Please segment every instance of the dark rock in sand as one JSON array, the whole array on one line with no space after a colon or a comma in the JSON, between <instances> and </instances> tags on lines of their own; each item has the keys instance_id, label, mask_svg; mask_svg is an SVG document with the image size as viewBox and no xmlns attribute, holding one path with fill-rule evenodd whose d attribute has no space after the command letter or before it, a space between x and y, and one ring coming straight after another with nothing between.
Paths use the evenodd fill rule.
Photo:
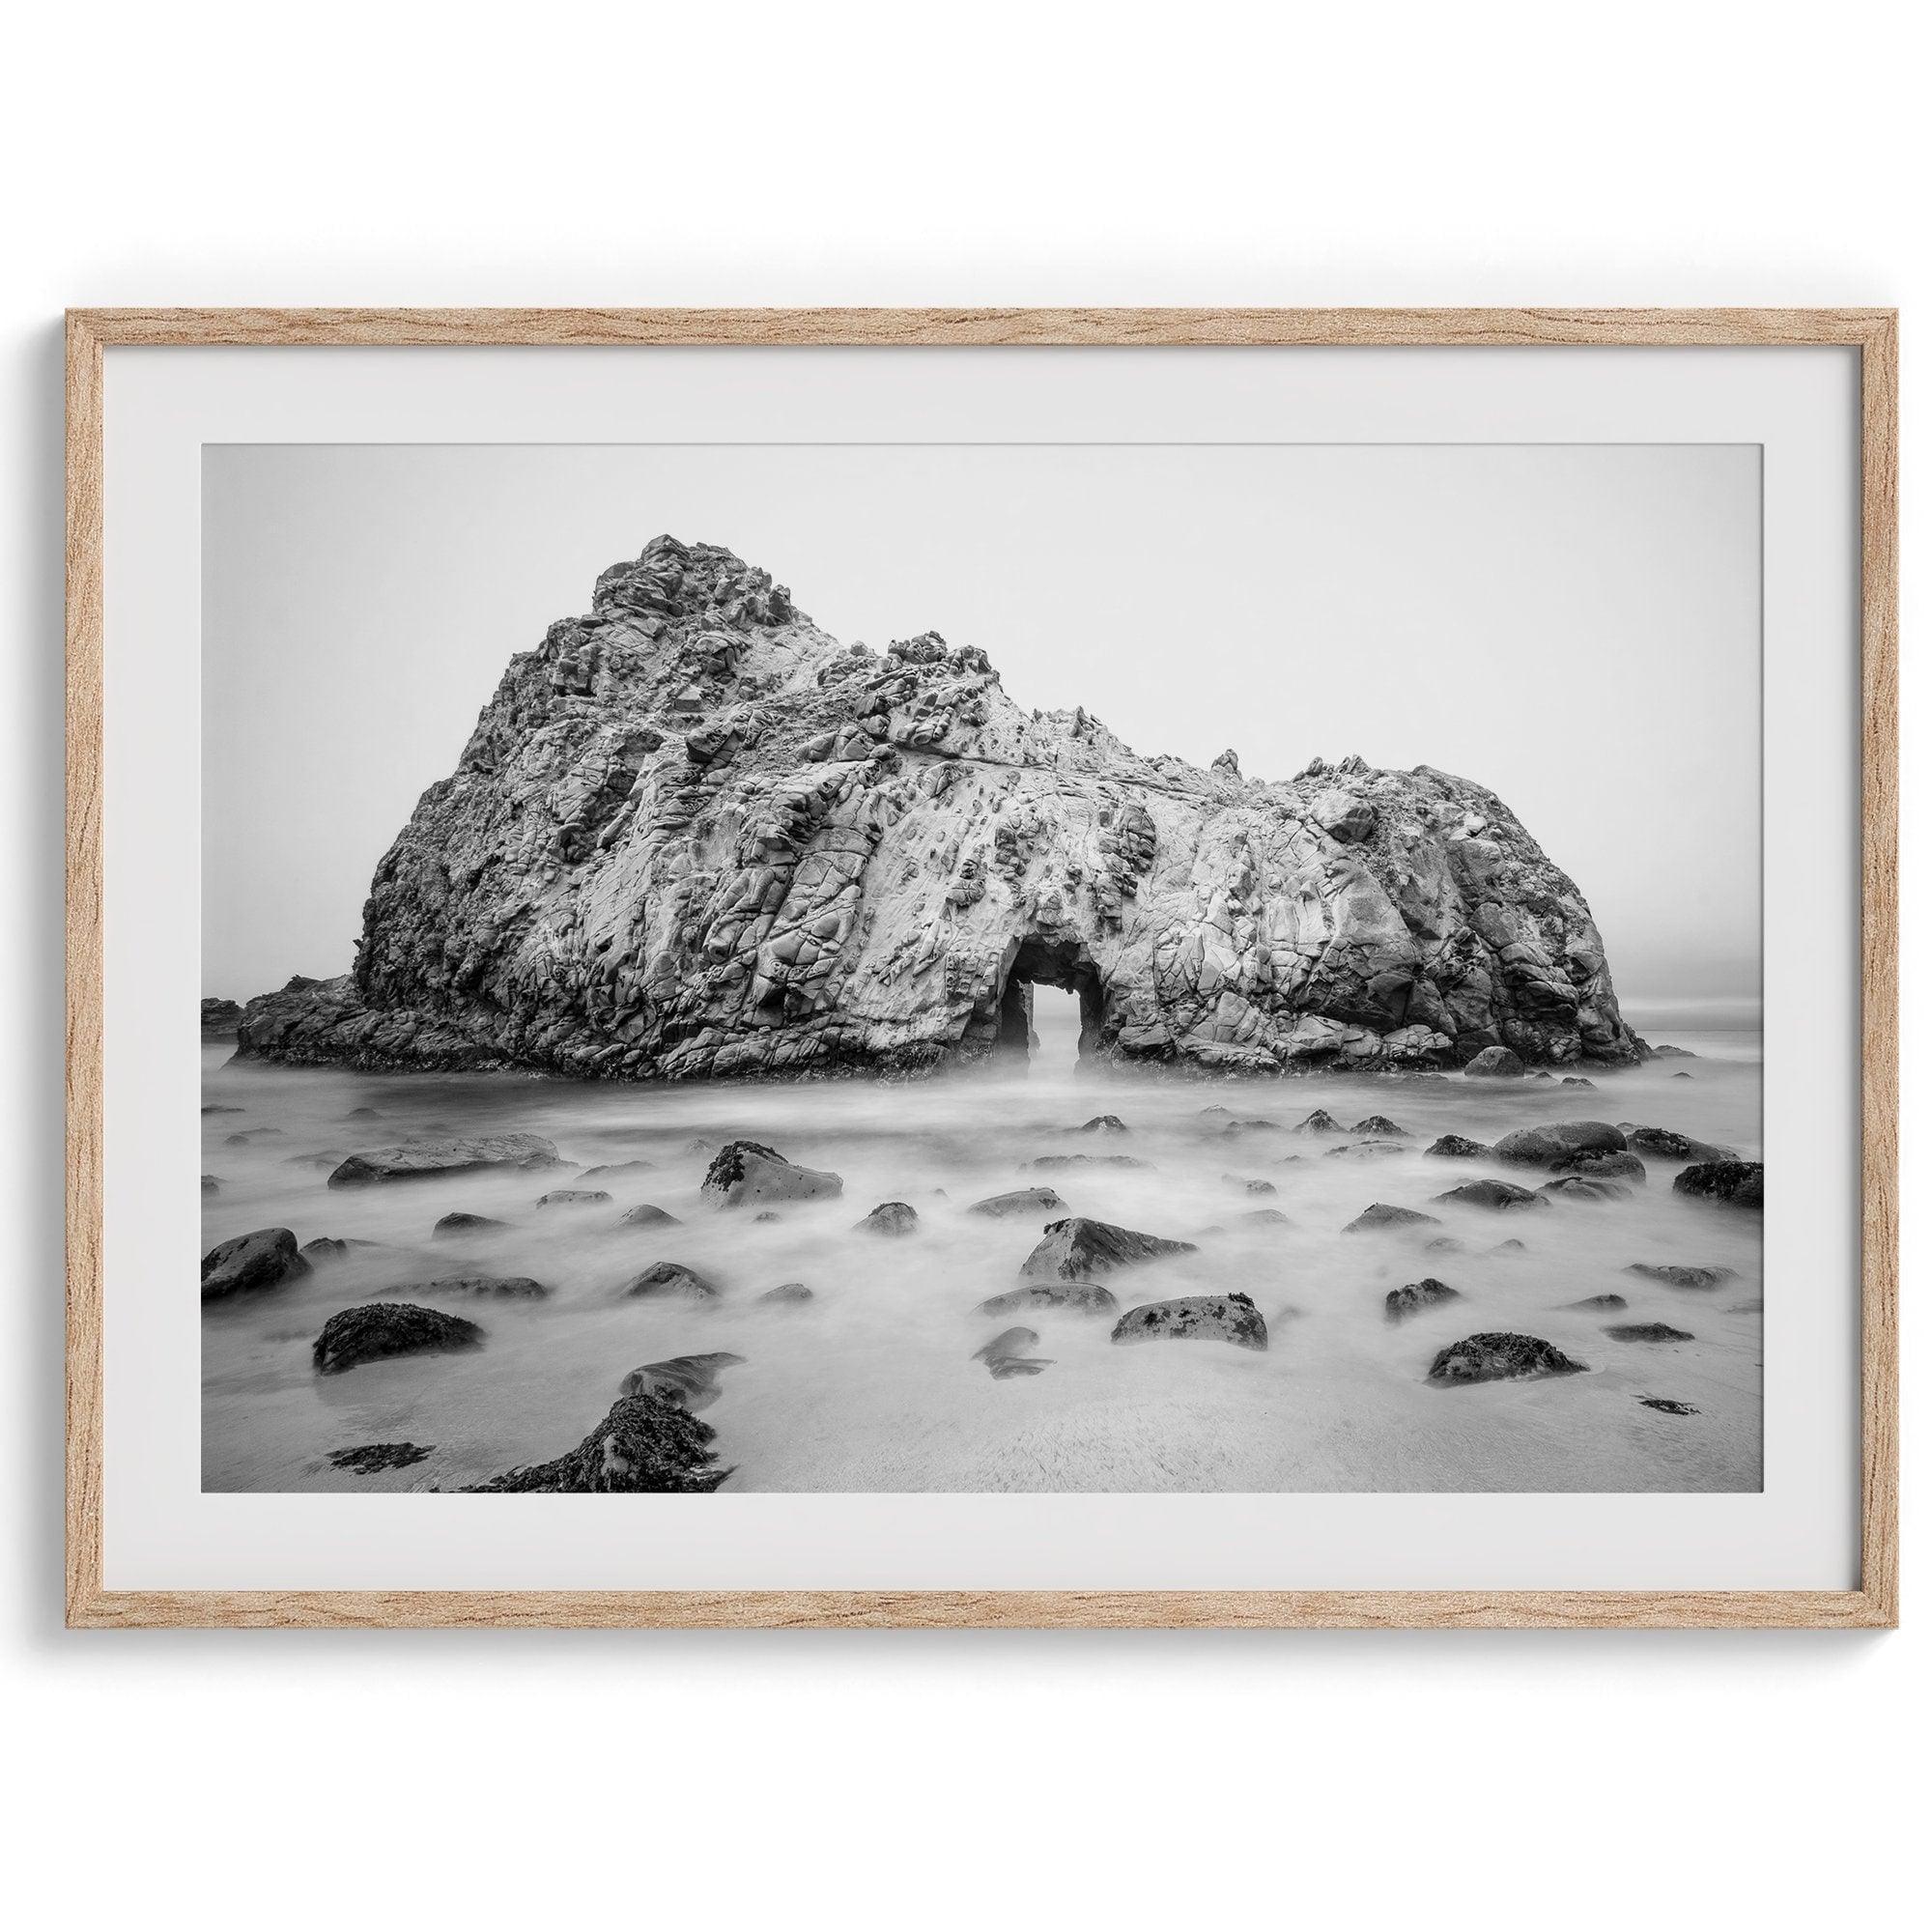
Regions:
<instances>
[{"instance_id":1,"label":"dark rock in sand","mask_svg":"<svg viewBox=\"0 0 1932 1932\"><path fill-rule=\"evenodd\" d=\"M1374 1203L1341 1231L1350 1233L1440 1224L1439 1218L1420 1211L1381 1203Z\"/></svg>"},{"instance_id":2,"label":"dark rock in sand","mask_svg":"<svg viewBox=\"0 0 1932 1932\"><path fill-rule=\"evenodd\" d=\"M1647 1171L1642 1161L1635 1155L1627 1151L1594 1151L1576 1154L1553 1164L1552 1172L1561 1175L1574 1175L1593 1179L1643 1182L1647 1181Z\"/></svg>"},{"instance_id":3,"label":"dark rock in sand","mask_svg":"<svg viewBox=\"0 0 1932 1932\"><path fill-rule=\"evenodd\" d=\"M1037 1311L1056 1310L1111 1315L1120 1305L1112 1293L1104 1287L1089 1282L1068 1282L1036 1283L993 1295L976 1306L975 1314L1000 1316Z\"/></svg>"},{"instance_id":4,"label":"dark rock in sand","mask_svg":"<svg viewBox=\"0 0 1932 1932\"><path fill-rule=\"evenodd\" d=\"M1690 1341L1695 1339L1693 1335L1661 1322L1649 1322L1612 1325L1605 1327L1603 1332L1613 1339L1628 1343L1665 1343Z\"/></svg>"},{"instance_id":5,"label":"dark rock in sand","mask_svg":"<svg viewBox=\"0 0 1932 1932\"><path fill-rule=\"evenodd\" d=\"M1492 1151L1493 1157L1507 1163L1553 1168L1556 1163L1587 1151L1624 1151L1626 1138L1616 1126L1600 1122L1567 1122L1518 1130L1496 1142Z\"/></svg>"},{"instance_id":6,"label":"dark rock in sand","mask_svg":"<svg viewBox=\"0 0 1932 1932\"><path fill-rule=\"evenodd\" d=\"M1625 1311L1629 1304L1623 1295L1612 1293L1601 1293L1563 1305L1567 1311L1615 1313Z\"/></svg>"},{"instance_id":7,"label":"dark rock in sand","mask_svg":"<svg viewBox=\"0 0 1932 1932\"><path fill-rule=\"evenodd\" d=\"M218 1037L235 1033L242 1017L242 1008L238 1002L217 998L205 998L200 1001L200 1028L203 1037Z\"/></svg>"},{"instance_id":8,"label":"dark rock in sand","mask_svg":"<svg viewBox=\"0 0 1932 1932\"><path fill-rule=\"evenodd\" d=\"M1481 1050L1465 1065L1463 1071L1466 1076L1481 1078L1521 1078L1526 1069L1524 1063L1513 1050L1501 1045L1492 1045Z\"/></svg>"},{"instance_id":9,"label":"dark rock in sand","mask_svg":"<svg viewBox=\"0 0 1932 1932\"><path fill-rule=\"evenodd\" d=\"M1587 1372L1587 1365L1577 1362L1543 1339L1516 1333L1489 1332L1472 1335L1438 1351L1425 1378L1437 1385L1450 1386L1508 1379L1563 1376Z\"/></svg>"},{"instance_id":10,"label":"dark rock in sand","mask_svg":"<svg viewBox=\"0 0 1932 1932\"><path fill-rule=\"evenodd\" d=\"M1537 1192L1497 1179L1488 1177L1463 1184L1433 1198L1437 1202L1495 1211L1504 1211L1548 1206L1548 1201Z\"/></svg>"},{"instance_id":11,"label":"dark rock in sand","mask_svg":"<svg viewBox=\"0 0 1932 1932\"><path fill-rule=\"evenodd\" d=\"M714 1432L680 1404L651 1393L620 1398L603 1420L576 1449L546 1463L520 1467L473 1488L475 1493L709 1493L730 1473L714 1469Z\"/></svg>"},{"instance_id":12,"label":"dark rock in sand","mask_svg":"<svg viewBox=\"0 0 1932 1932\"><path fill-rule=\"evenodd\" d=\"M1051 1187L1036 1187L1008 1191L971 1204L964 1211L973 1214L997 1219L1049 1212L1064 1208L1065 1201Z\"/></svg>"},{"instance_id":13,"label":"dark rock in sand","mask_svg":"<svg viewBox=\"0 0 1932 1932\"><path fill-rule=\"evenodd\" d=\"M205 1194L219 1193L219 1178L212 1174L203 1174L200 1179L200 1191Z\"/></svg>"},{"instance_id":14,"label":"dark rock in sand","mask_svg":"<svg viewBox=\"0 0 1932 1932\"><path fill-rule=\"evenodd\" d=\"M329 1318L313 1344L312 1358L317 1374L338 1374L369 1362L412 1353L455 1351L480 1346L486 1332L474 1322L443 1312L406 1303L382 1302L350 1307Z\"/></svg>"},{"instance_id":15,"label":"dark rock in sand","mask_svg":"<svg viewBox=\"0 0 1932 1932\"><path fill-rule=\"evenodd\" d=\"M894 1201L880 1204L853 1227L855 1231L895 1237L909 1236L918 1231L919 1219L916 1209L908 1203Z\"/></svg>"},{"instance_id":16,"label":"dark rock in sand","mask_svg":"<svg viewBox=\"0 0 1932 1932\"><path fill-rule=\"evenodd\" d=\"M1400 1138L1406 1138L1406 1131L1384 1115L1373 1114L1356 1122L1351 1131L1357 1134Z\"/></svg>"},{"instance_id":17,"label":"dark rock in sand","mask_svg":"<svg viewBox=\"0 0 1932 1932\"><path fill-rule=\"evenodd\" d=\"M801 1304L814 1299L813 1291L803 1282L787 1282L771 1289L754 1297L757 1303L782 1305Z\"/></svg>"},{"instance_id":18,"label":"dark rock in sand","mask_svg":"<svg viewBox=\"0 0 1932 1932\"><path fill-rule=\"evenodd\" d=\"M205 1303L242 1293L261 1292L307 1275L311 1271L310 1263L301 1257L293 1231L273 1228L255 1231L218 1243L203 1257L201 1264L201 1299Z\"/></svg>"},{"instance_id":19,"label":"dark rock in sand","mask_svg":"<svg viewBox=\"0 0 1932 1932\"><path fill-rule=\"evenodd\" d=\"M1327 1110L1317 1108L1292 1129L1293 1133L1301 1135L1340 1135L1347 1130Z\"/></svg>"},{"instance_id":20,"label":"dark rock in sand","mask_svg":"<svg viewBox=\"0 0 1932 1932\"><path fill-rule=\"evenodd\" d=\"M1735 1151L1706 1143L1668 1128L1625 1123L1623 1129L1630 1151L1655 1157L1698 1162L1736 1160Z\"/></svg>"},{"instance_id":21,"label":"dark rock in sand","mask_svg":"<svg viewBox=\"0 0 1932 1932\"><path fill-rule=\"evenodd\" d=\"M1742 1208L1761 1210L1763 1204L1763 1163L1755 1161L1715 1160L1689 1166L1677 1176L1673 1183L1674 1191L1697 1198L1720 1202Z\"/></svg>"},{"instance_id":22,"label":"dark rock in sand","mask_svg":"<svg viewBox=\"0 0 1932 1932\"><path fill-rule=\"evenodd\" d=\"M1424 1151L1427 1155L1449 1158L1486 1158L1492 1151L1488 1146L1456 1134L1447 1134L1436 1139Z\"/></svg>"},{"instance_id":23,"label":"dark rock in sand","mask_svg":"<svg viewBox=\"0 0 1932 1932\"><path fill-rule=\"evenodd\" d=\"M552 1293L548 1286L532 1278L475 1275L440 1278L397 1284L384 1289L383 1293L410 1295L496 1297L521 1299L540 1299Z\"/></svg>"},{"instance_id":24,"label":"dark rock in sand","mask_svg":"<svg viewBox=\"0 0 1932 1932\"><path fill-rule=\"evenodd\" d=\"M1171 1240L1086 1217L1069 1217L1049 1225L1019 1269L1022 1280L1091 1281L1098 1275L1169 1257L1195 1252L1195 1243Z\"/></svg>"},{"instance_id":25,"label":"dark rock in sand","mask_svg":"<svg viewBox=\"0 0 1932 1932\"><path fill-rule=\"evenodd\" d=\"M1632 1199L1634 1190L1623 1182L1590 1176L1567 1175L1541 1185L1538 1192L1547 1198L1593 1202L1603 1202Z\"/></svg>"},{"instance_id":26,"label":"dark rock in sand","mask_svg":"<svg viewBox=\"0 0 1932 1932\"><path fill-rule=\"evenodd\" d=\"M679 1404L694 1412L709 1406L722 1393L718 1379L724 1369L743 1364L746 1357L725 1350L668 1358L635 1369L626 1376L620 1387L620 1396L655 1395Z\"/></svg>"},{"instance_id":27,"label":"dark rock in sand","mask_svg":"<svg viewBox=\"0 0 1932 1932\"><path fill-rule=\"evenodd\" d=\"M1269 1345L1266 1324L1253 1301L1246 1293L1235 1293L1187 1296L1133 1307L1119 1319L1109 1338L1114 1344L1136 1343L1159 1339L1216 1339L1249 1350L1265 1350Z\"/></svg>"},{"instance_id":28,"label":"dark rock in sand","mask_svg":"<svg viewBox=\"0 0 1932 1932\"><path fill-rule=\"evenodd\" d=\"M1151 1164L1136 1157L1125 1155L1095 1155L1080 1153L1042 1156L1019 1163L1022 1170L1030 1169L1053 1171L1089 1167L1104 1167L1120 1169L1145 1169Z\"/></svg>"},{"instance_id":29,"label":"dark rock in sand","mask_svg":"<svg viewBox=\"0 0 1932 1932\"><path fill-rule=\"evenodd\" d=\"M771 1148L749 1140L736 1140L722 1148L711 1160L701 1186L703 1195L728 1208L837 1196L842 1193L842 1179L837 1174L797 1166Z\"/></svg>"},{"instance_id":30,"label":"dark rock in sand","mask_svg":"<svg viewBox=\"0 0 1932 1932\"><path fill-rule=\"evenodd\" d=\"M331 1452L327 1460L332 1467L359 1475L368 1475L412 1465L424 1460L433 1452L433 1447L406 1442L362 1445Z\"/></svg>"},{"instance_id":31,"label":"dark rock in sand","mask_svg":"<svg viewBox=\"0 0 1932 1932\"><path fill-rule=\"evenodd\" d=\"M328 1185L333 1188L433 1179L497 1167L528 1172L561 1165L553 1143L533 1134L513 1133L479 1137L424 1139L397 1146L352 1154L329 1175Z\"/></svg>"},{"instance_id":32,"label":"dark rock in sand","mask_svg":"<svg viewBox=\"0 0 1932 1932\"><path fill-rule=\"evenodd\" d=\"M607 1191L573 1188L553 1189L539 1197L535 1205L538 1208L582 1208L610 1202L611 1197Z\"/></svg>"},{"instance_id":33,"label":"dark rock in sand","mask_svg":"<svg viewBox=\"0 0 1932 1932\"><path fill-rule=\"evenodd\" d=\"M1650 1397L1636 1398L1644 1406L1676 1416L1690 1416L1700 1412L1695 1406L1673 1399Z\"/></svg>"},{"instance_id":34,"label":"dark rock in sand","mask_svg":"<svg viewBox=\"0 0 1932 1932\"><path fill-rule=\"evenodd\" d=\"M1688 1290L1708 1290L1737 1278L1737 1270L1720 1265L1630 1264L1624 1270L1676 1288Z\"/></svg>"},{"instance_id":35,"label":"dark rock in sand","mask_svg":"<svg viewBox=\"0 0 1932 1932\"><path fill-rule=\"evenodd\" d=\"M1391 1322L1398 1322L1417 1313L1463 1297L1460 1293L1436 1278L1427 1277L1419 1281L1389 1292L1384 1298L1384 1319Z\"/></svg>"},{"instance_id":36,"label":"dark rock in sand","mask_svg":"<svg viewBox=\"0 0 1932 1932\"><path fill-rule=\"evenodd\" d=\"M1116 1135L1129 1132L1127 1125L1117 1116L1109 1114L1094 1117L1071 1131L1088 1134L1103 1134Z\"/></svg>"},{"instance_id":37,"label":"dark rock in sand","mask_svg":"<svg viewBox=\"0 0 1932 1932\"><path fill-rule=\"evenodd\" d=\"M681 1225L680 1219L654 1204L641 1204L628 1209L620 1216L616 1226L647 1226Z\"/></svg>"},{"instance_id":38,"label":"dark rock in sand","mask_svg":"<svg viewBox=\"0 0 1932 1932\"><path fill-rule=\"evenodd\" d=\"M507 1228L510 1224L496 1218L469 1212L456 1211L444 1215L436 1222L432 1231L433 1238L449 1238Z\"/></svg>"},{"instance_id":39,"label":"dark rock in sand","mask_svg":"<svg viewBox=\"0 0 1932 1932\"><path fill-rule=\"evenodd\" d=\"M667 1261L658 1263L630 1278L619 1291L623 1298L674 1298L708 1300L717 1298L720 1292L710 1281L684 1264Z\"/></svg>"}]
</instances>

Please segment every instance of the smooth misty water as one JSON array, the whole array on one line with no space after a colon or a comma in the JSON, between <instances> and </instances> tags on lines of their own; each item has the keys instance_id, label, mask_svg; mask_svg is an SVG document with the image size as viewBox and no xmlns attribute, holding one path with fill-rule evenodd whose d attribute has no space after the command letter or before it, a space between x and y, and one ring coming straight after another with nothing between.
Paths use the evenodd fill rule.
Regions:
<instances>
[{"instance_id":1,"label":"smooth misty water","mask_svg":"<svg viewBox=\"0 0 1932 1932\"><path fill-rule=\"evenodd\" d=\"M210 1490L450 1489L571 1448L604 1416L632 1367L680 1353L728 1350L746 1358L704 1412L733 1490L1721 1491L1760 1487L1761 1218L1676 1197L1664 1160L1631 1201L1494 1215L1435 1207L1446 1227L1395 1236L1338 1232L1373 1200L1413 1207L1491 1168L1420 1154L1443 1131L1491 1142L1513 1127L1567 1119L1644 1122L1759 1154L1759 1036L1665 1034L1703 1057L1593 1075L1595 1094L1540 1083L1329 1077L1259 1084L1080 1072L1064 1002L1041 998L1033 1072L911 1084L616 1086L512 1076L381 1076L230 1063L226 1044L204 1051L204 1101L245 1110L204 1116L206 1244L265 1225L382 1243L286 1287L212 1307L204 1316L204 1482ZM1241 1288L1269 1321L1267 1353L1199 1341L1111 1347L1109 1320L1078 1315L975 1316L976 1303L1009 1287L1047 1215L992 1222L962 1211L978 1198L1038 1181L1058 1188L1065 1209L1200 1243L1198 1253L1110 1279L1124 1307L1179 1293ZM533 1130L582 1166L641 1157L653 1170L618 1178L607 1206L536 1210L535 1198L573 1174L497 1174L333 1191L304 1154L395 1144L440 1125L460 1132ZM410 1282L461 1273L531 1274L555 1291L548 1301L437 1300L488 1330L484 1349L315 1376L308 1348L328 1314ZM788 1208L777 1224L707 1208L697 1191L713 1146L739 1136L844 1176L843 1198ZM1437 1391L1421 1379L1438 1348L1492 1328L1535 1333L1590 1366L1589 1376ZM1347 1124L1380 1112L1409 1131L1397 1154L1326 1154L1330 1142L1273 1132L1218 1133L1200 1115L1214 1104L1290 1125L1322 1106ZM687 1262L724 1290L711 1306L616 1298L624 1279L663 1259ZM1038 1329L1046 1372L996 1382L971 1352L1015 1320ZM426 1462L367 1478L330 1469L327 1451L398 1439L435 1446ZM1740 1275L1713 1292L1681 1292L1622 1272L1633 1261L1726 1264ZM1430 1274L1465 1298L1390 1326L1382 1295ZM432 1223L456 1208L515 1222L494 1240L431 1241ZM914 1205L920 1230L901 1241L854 1233L853 1223L888 1199ZM1629 1345L1604 1336L1604 1321L1663 1321L1695 1336L1683 1345ZM1035 1155L1131 1152L1146 1168L1020 1172ZM648 1200L682 1219L674 1228L615 1228L619 1211ZM809 1305L754 1306L760 1291L797 1279L815 1291ZM1627 1315L1567 1313L1559 1305L1606 1292L1627 1297ZM1100 1112L1125 1119L1128 1138L1066 1133ZM1463 1254L1424 1253L1422 1238L1447 1233L1468 1244ZM1292 1216L1290 1230L1241 1219L1267 1205ZM1691 1404L1695 1416L1652 1411L1644 1395ZM227 1137L265 1126L279 1132L248 1146ZM1515 1236L1524 1254L1485 1252Z\"/></svg>"}]
</instances>

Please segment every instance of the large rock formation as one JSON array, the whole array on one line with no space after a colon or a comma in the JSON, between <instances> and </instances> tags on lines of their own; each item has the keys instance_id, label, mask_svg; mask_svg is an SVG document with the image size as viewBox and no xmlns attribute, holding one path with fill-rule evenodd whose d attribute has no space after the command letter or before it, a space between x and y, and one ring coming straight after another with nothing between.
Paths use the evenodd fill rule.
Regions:
<instances>
[{"instance_id":1,"label":"large rock formation","mask_svg":"<svg viewBox=\"0 0 1932 1932\"><path fill-rule=\"evenodd\" d=\"M240 1030L241 1053L382 1068L521 1065L617 1078L929 1069L1025 1049L1034 982L1079 992L1083 1055L1274 1073L1316 1065L1454 1065L1497 1043L1535 1063L1635 1060L1642 1050L1620 1018L1600 938L1583 898L1492 793L1431 768L1378 772L1352 757L1274 783L1243 778L1231 755L1206 769L1131 751L1087 711L1027 714L1007 696L984 652L927 634L876 652L830 639L762 572L720 549L661 538L599 578L590 613L554 624L539 649L514 659L450 777L432 785L375 874L355 973L252 1001Z\"/></svg>"}]
</instances>

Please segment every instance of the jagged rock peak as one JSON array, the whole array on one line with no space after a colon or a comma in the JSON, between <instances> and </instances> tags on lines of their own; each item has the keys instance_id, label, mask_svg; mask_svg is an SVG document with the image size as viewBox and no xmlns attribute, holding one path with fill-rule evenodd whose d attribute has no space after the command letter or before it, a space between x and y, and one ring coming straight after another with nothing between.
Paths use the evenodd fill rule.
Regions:
<instances>
[{"instance_id":1,"label":"jagged rock peak","mask_svg":"<svg viewBox=\"0 0 1932 1932\"><path fill-rule=\"evenodd\" d=\"M513 658L451 776L432 785L375 873L354 975L292 985L248 1007L238 1050L290 1060L391 1066L525 1065L618 1078L933 1069L1024 1049L1035 981L1078 990L1089 1056L1272 1073L1318 1064L1452 1065L1497 1042L1537 1063L1636 1059L1584 899L1492 792L1426 766L1403 774L1318 758L1285 783L1243 779L1232 751L1206 771L1172 756L1142 757L1086 710L1025 713L1009 698L984 652L925 633L875 652L832 639L767 574L719 547L661 536L598 579L589 613L553 624L539 648Z\"/></svg>"}]
</instances>

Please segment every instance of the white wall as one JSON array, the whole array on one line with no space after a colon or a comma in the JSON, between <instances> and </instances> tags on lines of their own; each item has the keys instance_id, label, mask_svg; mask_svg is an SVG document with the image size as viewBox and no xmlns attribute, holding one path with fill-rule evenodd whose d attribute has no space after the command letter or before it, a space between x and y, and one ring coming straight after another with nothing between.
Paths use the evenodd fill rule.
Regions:
<instances>
[{"instance_id":1,"label":"white wall","mask_svg":"<svg viewBox=\"0 0 1932 1932\"><path fill-rule=\"evenodd\" d=\"M1906 15L1893 8L1520 7L1350 9L761 7L412 9L390 6L29 9L10 23L0 436L5 840L0 900L21 916L0 957L0 1008L13 1021L2 1226L18 1245L4 1302L4 1687L15 1796L9 1893L28 1923L105 1924L162 1908L208 1926L591 1924L1395 1924L1795 1922L1886 1908L1918 1848L1903 1779L1922 1769L1927 1637L1466 1634L1269 1636L67 1635L58 1626L58 991L59 311L64 304L232 302L1926 302L1929 285ZM1922 1443L1908 1431L1908 1541L1926 1532ZM1920 582L1918 505L1908 519L1907 583Z\"/></svg>"}]
</instances>

